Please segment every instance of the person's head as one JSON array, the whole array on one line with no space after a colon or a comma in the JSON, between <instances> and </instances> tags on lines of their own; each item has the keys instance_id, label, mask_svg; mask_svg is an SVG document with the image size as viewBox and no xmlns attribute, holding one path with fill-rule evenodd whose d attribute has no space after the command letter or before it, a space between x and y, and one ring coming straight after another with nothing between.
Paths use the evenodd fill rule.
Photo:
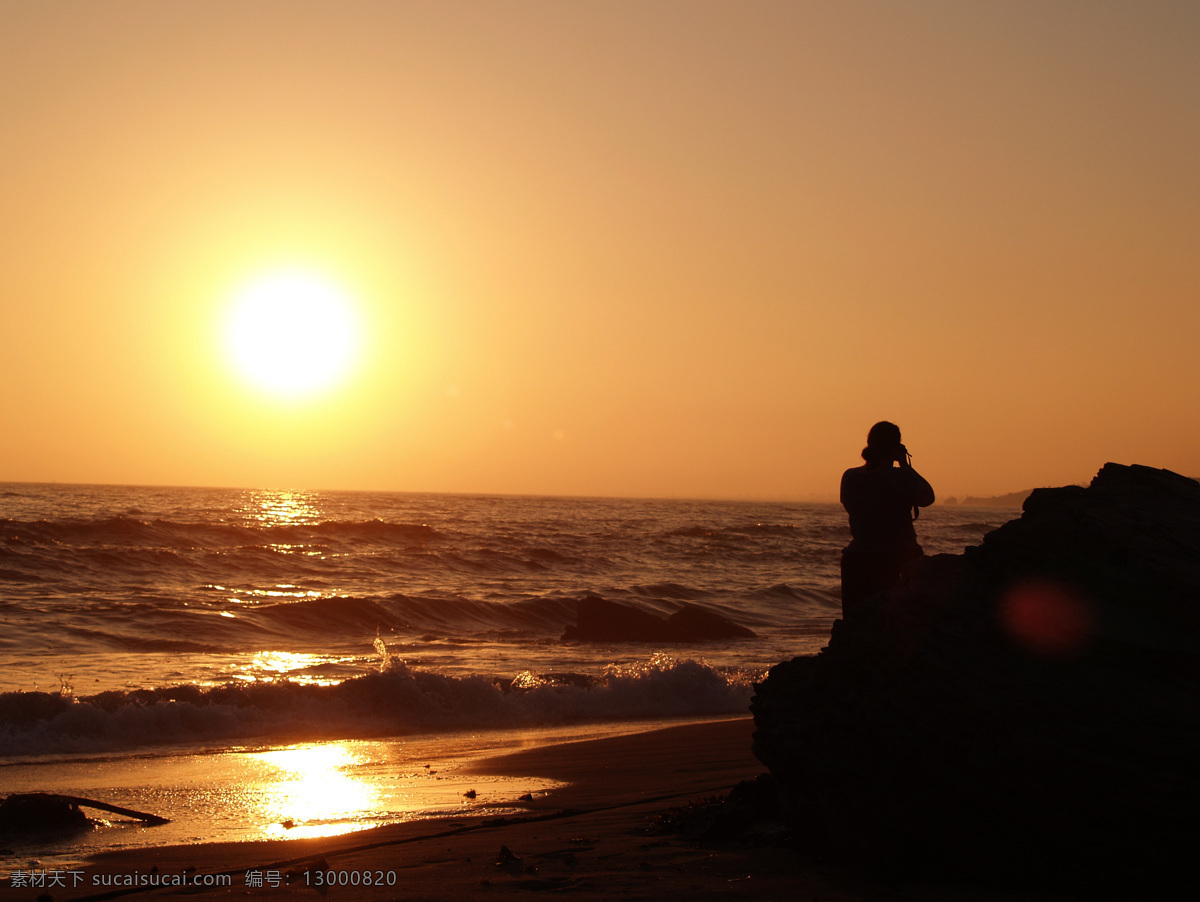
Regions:
<instances>
[{"instance_id":1,"label":"person's head","mask_svg":"<svg viewBox=\"0 0 1200 902\"><path fill-rule=\"evenodd\" d=\"M868 433L867 446L861 452L864 460L871 464L890 462L897 459L898 451L902 444L900 429L893 423L886 421L881 421L872 426Z\"/></svg>"}]
</instances>

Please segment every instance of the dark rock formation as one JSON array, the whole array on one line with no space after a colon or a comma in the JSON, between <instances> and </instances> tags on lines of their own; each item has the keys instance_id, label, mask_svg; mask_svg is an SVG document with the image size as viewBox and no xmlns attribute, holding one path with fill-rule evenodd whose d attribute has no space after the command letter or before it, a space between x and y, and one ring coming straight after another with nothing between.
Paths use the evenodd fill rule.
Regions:
<instances>
[{"instance_id":1,"label":"dark rock formation","mask_svg":"<svg viewBox=\"0 0 1200 902\"><path fill-rule=\"evenodd\" d=\"M82 807L94 808L137 820L148 826L167 824L169 819L156 815L137 811L97 800L41 792L12 794L0 803L0 836L26 837L48 837L91 829L92 821L81 811Z\"/></svg>"},{"instance_id":2,"label":"dark rock formation","mask_svg":"<svg viewBox=\"0 0 1200 902\"><path fill-rule=\"evenodd\" d=\"M996 530L962 555L928 558L912 585L874 598L853 622L836 622L829 646L818 655L777 664L754 694L755 753L775 777L785 809L843 859L881 874L1044 884L1106 893L1116 886L1191 880L1191 859L1200 835L1200 484L1167 471L1107 464L1089 486L1035 490L1026 501L1022 517Z\"/></svg>"},{"instance_id":3,"label":"dark rock formation","mask_svg":"<svg viewBox=\"0 0 1200 902\"><path fill-rule=\"evenodd\" d=\"M670 641L696 642L756 637L752 631L719 614L691 604L684 604L681 609L671 614L667 619L667 626L671 637Z\"/></svg>"},{"instance_id":4,"label":"dark rock formation","mask_svg":"<svg viewBox=\"0 0 1200 902\"><path fill-rule=\"evenodd\" d=\"M587 596L579 601L576 613L576 625L567 627L562 638L567 641L605 642L698 642L740 638L754 638L753 632L714 612L687 603L667 619L630 606L609 601L596 596Z\"/></svg>"},{"instance_id":5,"label":"dark rock formation","mask_svg":"<svg viewBox=\"0 0 1200 902\"><path fill-rule=\"evenodd\" d=\"M0 834L5 836L52 835L91 830L92 823L81 810L73 798L45 793L23 793L10 795L0 803Z\"/></svg>"}]
</instances>

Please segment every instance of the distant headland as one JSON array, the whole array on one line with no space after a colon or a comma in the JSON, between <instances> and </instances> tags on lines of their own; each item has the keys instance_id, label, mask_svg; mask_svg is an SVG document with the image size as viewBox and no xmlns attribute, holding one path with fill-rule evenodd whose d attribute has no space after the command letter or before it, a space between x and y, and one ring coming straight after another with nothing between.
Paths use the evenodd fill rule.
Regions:
<instances>
[{"instance_id":1,"label":"distant headland","mask_svg":"<svg viewBox=\"0 0 1200 902\"><path fill-rule=\"evenodd\" d=\"M947 506L991 507L996 508L1019 508L1023 507L1025 500L1035 488L1000 495L979 497L969 496L962 499L952 496L938 502ZM1196 482L1200 482L1200 477L1189 477Z\"/></svg>"},{"instance_id":2,"label":"distant headland","mask_svg":"<svg viewBox=\"0 0 1200 902\"><path fill-rule=\"evenodd\" d=\"M952 496L945 499L941 503L948 506L1006 507L1020 508L1033 489L1028 489L1001 495L981 497L968 496L961 500Z\"/></svg>"}]
</instances>

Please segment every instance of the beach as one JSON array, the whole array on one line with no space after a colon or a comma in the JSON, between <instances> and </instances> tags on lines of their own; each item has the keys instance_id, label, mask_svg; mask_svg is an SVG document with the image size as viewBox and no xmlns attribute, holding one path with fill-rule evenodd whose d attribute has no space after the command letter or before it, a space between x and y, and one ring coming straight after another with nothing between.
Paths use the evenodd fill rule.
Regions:
<instances>
[{"instance_id":1,"label":"beach","mask_svg":"<svg viewBox=\"0 0 1200 902\"><path fill-rule=\"evenodd\" d=\"M744 718L672 727L614 737L540 746L476 761L456 775L466 781L498 776L536 778L553 780L561 786L522 804L520 812L500 816L448 817L414 821L326 838L173 846L107 853L45 879L61 878L66 886L0 888L4 898L35 898L42 892L74 900L187 893L188 898L278 898L447 899L486 897L517 891L565 892L580 899L685 897L694 895L752 899L803 898L820 890L823 898L855 898L830 893L819 876L801 869L794 853L767 845L710 850L653 826L666 811L717 795L764 771L750 751L753 722ZM174 883L185 880L191 885L152 886L153 881Z\"/></svg>"},{"instance_id":2,"label":"beach","mask_svg":"<svg viewBox=\"0 0 1200 902\"><path fill-rule=\"evenodd\" d=\"M927 902L1066 902L1067 896L950 884L884 885L851 873L802 844L778 823L711 843L671 827L682 809L699 807L764 771L751 753L753 721L741 718L673 726L611 737L543 745L482 759L457 772L463 783L503 776L515 791L525 777L554 781L559 787L520 804L520 810L506 815L422 819L334 837L165 846L98 855L68 870L46 873L38 886L0 886L2 899L98 900L119 898L448 900L493 898L524 892L543 892L581 900L713 898L767 900L923 900Z\"/></svg>"}]
</instances>

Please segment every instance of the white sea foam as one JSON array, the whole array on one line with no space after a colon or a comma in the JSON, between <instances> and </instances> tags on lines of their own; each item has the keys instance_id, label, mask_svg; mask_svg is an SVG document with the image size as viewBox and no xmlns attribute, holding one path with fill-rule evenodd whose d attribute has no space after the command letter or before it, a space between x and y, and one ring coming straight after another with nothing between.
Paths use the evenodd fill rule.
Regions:
<instances>
[{"instance_id":1,"label":"white sea foam","mask_svg":"<svg viewBox=\"0 0 1200 902\"><path fill-rule=\"evenodd\" d=\"M415 670L392 658L384 669L330 686L305 685L286 680L200 689L195 687L108 693L68 700L51 694L9 693L0 698L0 756L111 752L172 744L221 746L251 742L286 743L336 738L356 738L561 725L586 722L747 713L753 675L722 672L704 662L658 655L645 662L610 666L601 676L521 674L509 684L478 675L457 677Z\"/></svg>"}]
</instances>

